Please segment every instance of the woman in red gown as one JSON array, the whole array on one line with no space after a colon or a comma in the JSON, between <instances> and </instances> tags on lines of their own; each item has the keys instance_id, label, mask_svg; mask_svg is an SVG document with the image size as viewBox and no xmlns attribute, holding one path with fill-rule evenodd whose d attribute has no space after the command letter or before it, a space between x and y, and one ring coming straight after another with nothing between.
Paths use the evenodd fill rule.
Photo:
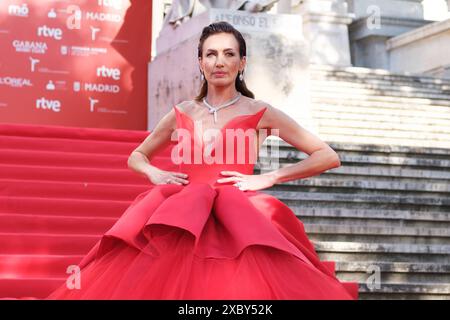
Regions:
<instances>
[{"instance_id":1,"label":"woman in red gown","mask_svg":"<svg viewBox=\"0 0 450 320\"><path fill-rule=\"evenodd\" d=\"M324 142L300 126L283 112L259 100L247 88L243 79L243 72L246 62L246 44L241 34L227 22L216 22L204 28L199 43L198 54L203 83L200 95L191 101L185 101L175 106L161 120L153 131L129 157L128 165L133 170L148 177L152 184L146 192L140 194L114 225L79 263L78 286L68 286L69 281L50 294L46 299L353 299L345 287L320 260L306 234L302 223L286 205L274 197L259 191L278 183L313 176L340 165L338 155ZM265 137L264 128L271 135L278 129L279 137L310 156L297 164L253 176L256 155ZM179 144L172 149L172 159L178 166L178 171L165 171L151 165L148 160L154 153L170 143L174 131ZM206 132L216 132L208 139L204 139Z\"/></svg>"}]
</instances>

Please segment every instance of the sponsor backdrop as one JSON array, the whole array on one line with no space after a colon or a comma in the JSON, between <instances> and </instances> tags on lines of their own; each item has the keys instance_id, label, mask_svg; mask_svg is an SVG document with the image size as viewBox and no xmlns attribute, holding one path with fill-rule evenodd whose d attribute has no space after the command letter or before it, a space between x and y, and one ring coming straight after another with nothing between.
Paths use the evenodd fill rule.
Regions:
<instances>
[{"instance_id":1,"label":"sponsor backdrop","mask_svg":"<svg viewBox=\"0 0 450 320\"><path fill-rule=\"evenodd\" d=\"M152 0L91 0L87 1L73 0L45 1L39 0L17 1L0 0L0 122L109 128L146 130L147 114L147 64L150 58L151 30L151 14Z\"/></svg>"}]
</instances>

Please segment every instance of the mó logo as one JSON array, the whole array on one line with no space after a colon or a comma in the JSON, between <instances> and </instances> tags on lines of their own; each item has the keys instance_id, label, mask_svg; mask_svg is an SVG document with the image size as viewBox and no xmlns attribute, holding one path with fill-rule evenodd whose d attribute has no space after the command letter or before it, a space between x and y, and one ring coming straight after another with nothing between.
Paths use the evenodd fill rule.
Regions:
<instances>
[{"instance_id":1,"label":"m\u00f3 logo","mask_svg":"<svg viewBox=\"0 0 450 320\"><path fill-rule=\"evenodd\" d=\"M37 28L37 35L43 37L49 37L53 38L57 40L61 40L62 38L62 30L58 28L50 28L45 25Z\"/></svg>"},{"instance_id":2,"label":"m\u00f3 logo","mask_svg":"<svg viewBox=\"0 0 450 320\"><path fill-rule=\"evenodd\" d=\"M36 101L36 107L37 109L50 110L56 112L60 112L61 110L61 102L57 100L48 100L43 97L37 100Z\"/></svg>"},{"instance_id":3,"label":"m\u00f3 logo","mask_svg":"<svg viewBox=\"0 0 450 320\"><path fill-rule=\"evenodd\" d=\"M114 68L107 68L106 66L102 66L97 68L97 75L98 77L111 78L115 80L120 80L120 76L121 74L120 69Z\"/></svg>"},{"instance_id":4,"label":"m\u00f3 logo","mask_svg":"<svg viewBox=\"0 0 450 320\"><path fill-rule=\"evenodd\" d=\"M8 11L9 15L23 17L28 17L29 11L27 4L22 4L21 6L12 4L8 6Z\"/></svg>"}]
</instances>

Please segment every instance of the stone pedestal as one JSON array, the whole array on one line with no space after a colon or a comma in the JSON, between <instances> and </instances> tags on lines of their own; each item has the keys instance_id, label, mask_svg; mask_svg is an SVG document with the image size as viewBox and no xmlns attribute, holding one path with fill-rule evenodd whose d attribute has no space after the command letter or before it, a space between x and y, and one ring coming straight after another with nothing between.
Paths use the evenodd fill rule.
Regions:
<instances>
[{"instance_id":1,"label":"stone pedestal","mask_svg":"<svg viewBox=\"0 0 450 320\"><path fill-rule=\"evenodd\" d=\"M384 17L392 17L408 19L423 19L424 15L423 8L421 2L424 0L347 0L349 11L353 13L356 19L364 18L372 14L377 11Z\"/></svg>"},{"instance_id":2,"label":"stone pedestal","mask_svg":"<svg viewBox=\"0 0 450 320\"><path fill-rule=\"evenodd\" d=\"M303 19L303 23L304 35L310 46L311 63L322 65L329 65L345 67L351 66L350 47L348 36L348 26L352 21L352 16L348 14L347 3L343 0L305 0L293 8L292 12L300 14Z\"/></svg>"},{"instance_id":3,"label":"stone pedestal","mask_svg":"<svg viewBox=\"0 0 450 320\"><path fill-rule=\"evenodd\" d=\"M255 95L255 99L265 101L282 110L314 132L309 109L309 77L308 72L309 58L308 47L302 35L302 20L300 15L284 14L250 13L243 11L236 11L220 9L211 9L191 19L174 30L166 29L161 32L157 42L157 56L149 65L149 110L148 129L152 130L161 117L169 111L175 104L185 100L192 100L199 92L201 86L197 52L197 46L202 29L212 22L224 20L230 23L242 33L247 43L247 65L244 75L248 87Z\"/></svg>"},{"instance_id":4,"label":"stone pedestal","mask_svg":"<svg viewBox=\"0 0 450 320\"><path fill-rule=\"evenodd\" d=\"M423 9L421 3L422 0L347 0L349 5L349 9L355 16L355 21L349 26L349 36L351 44L352 62L354 66L374 68L390 70L389 54L386 47L386 41L391 38L420 27L421 27L431 22L423 20Z\"/></svg>"},{"instance_id":5,"label":"stone pedestal","mask_svg":"<svg viewBox=\"0 0 450 320\"><path fill-rule=\"evenodd\" d=\"M447 53L450 48L450 18L444 21L432 23L420 28L390 39L387 42L387 48L390 55L390 70L396 72L409 72L415 74L425 74L438 77L446 78L450 78L450 55Z\"/></svg>"}]
</instances>

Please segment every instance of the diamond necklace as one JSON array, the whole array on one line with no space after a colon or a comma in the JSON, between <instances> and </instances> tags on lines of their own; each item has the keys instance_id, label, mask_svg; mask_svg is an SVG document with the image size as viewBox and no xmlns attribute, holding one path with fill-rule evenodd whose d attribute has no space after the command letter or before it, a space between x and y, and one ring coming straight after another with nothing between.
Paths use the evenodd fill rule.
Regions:
<instances>
[{"instance_id":1,"label":"diamond necklace","mask_svg":"<svg viewBox=\"0 0 450 320\"><path fill-rule=\"evenodd\" d=\"M238 101L242 94L239 92L238 91L238 95L234 98L217 107L214 107L209 104L206 99L206 97L204 98L203 99L204 104L209 108L209 113L213 114L214 118L214 123L217 123L217 112L221 109L231 105L237 101Z\"/></svg>"}]
</instances>

